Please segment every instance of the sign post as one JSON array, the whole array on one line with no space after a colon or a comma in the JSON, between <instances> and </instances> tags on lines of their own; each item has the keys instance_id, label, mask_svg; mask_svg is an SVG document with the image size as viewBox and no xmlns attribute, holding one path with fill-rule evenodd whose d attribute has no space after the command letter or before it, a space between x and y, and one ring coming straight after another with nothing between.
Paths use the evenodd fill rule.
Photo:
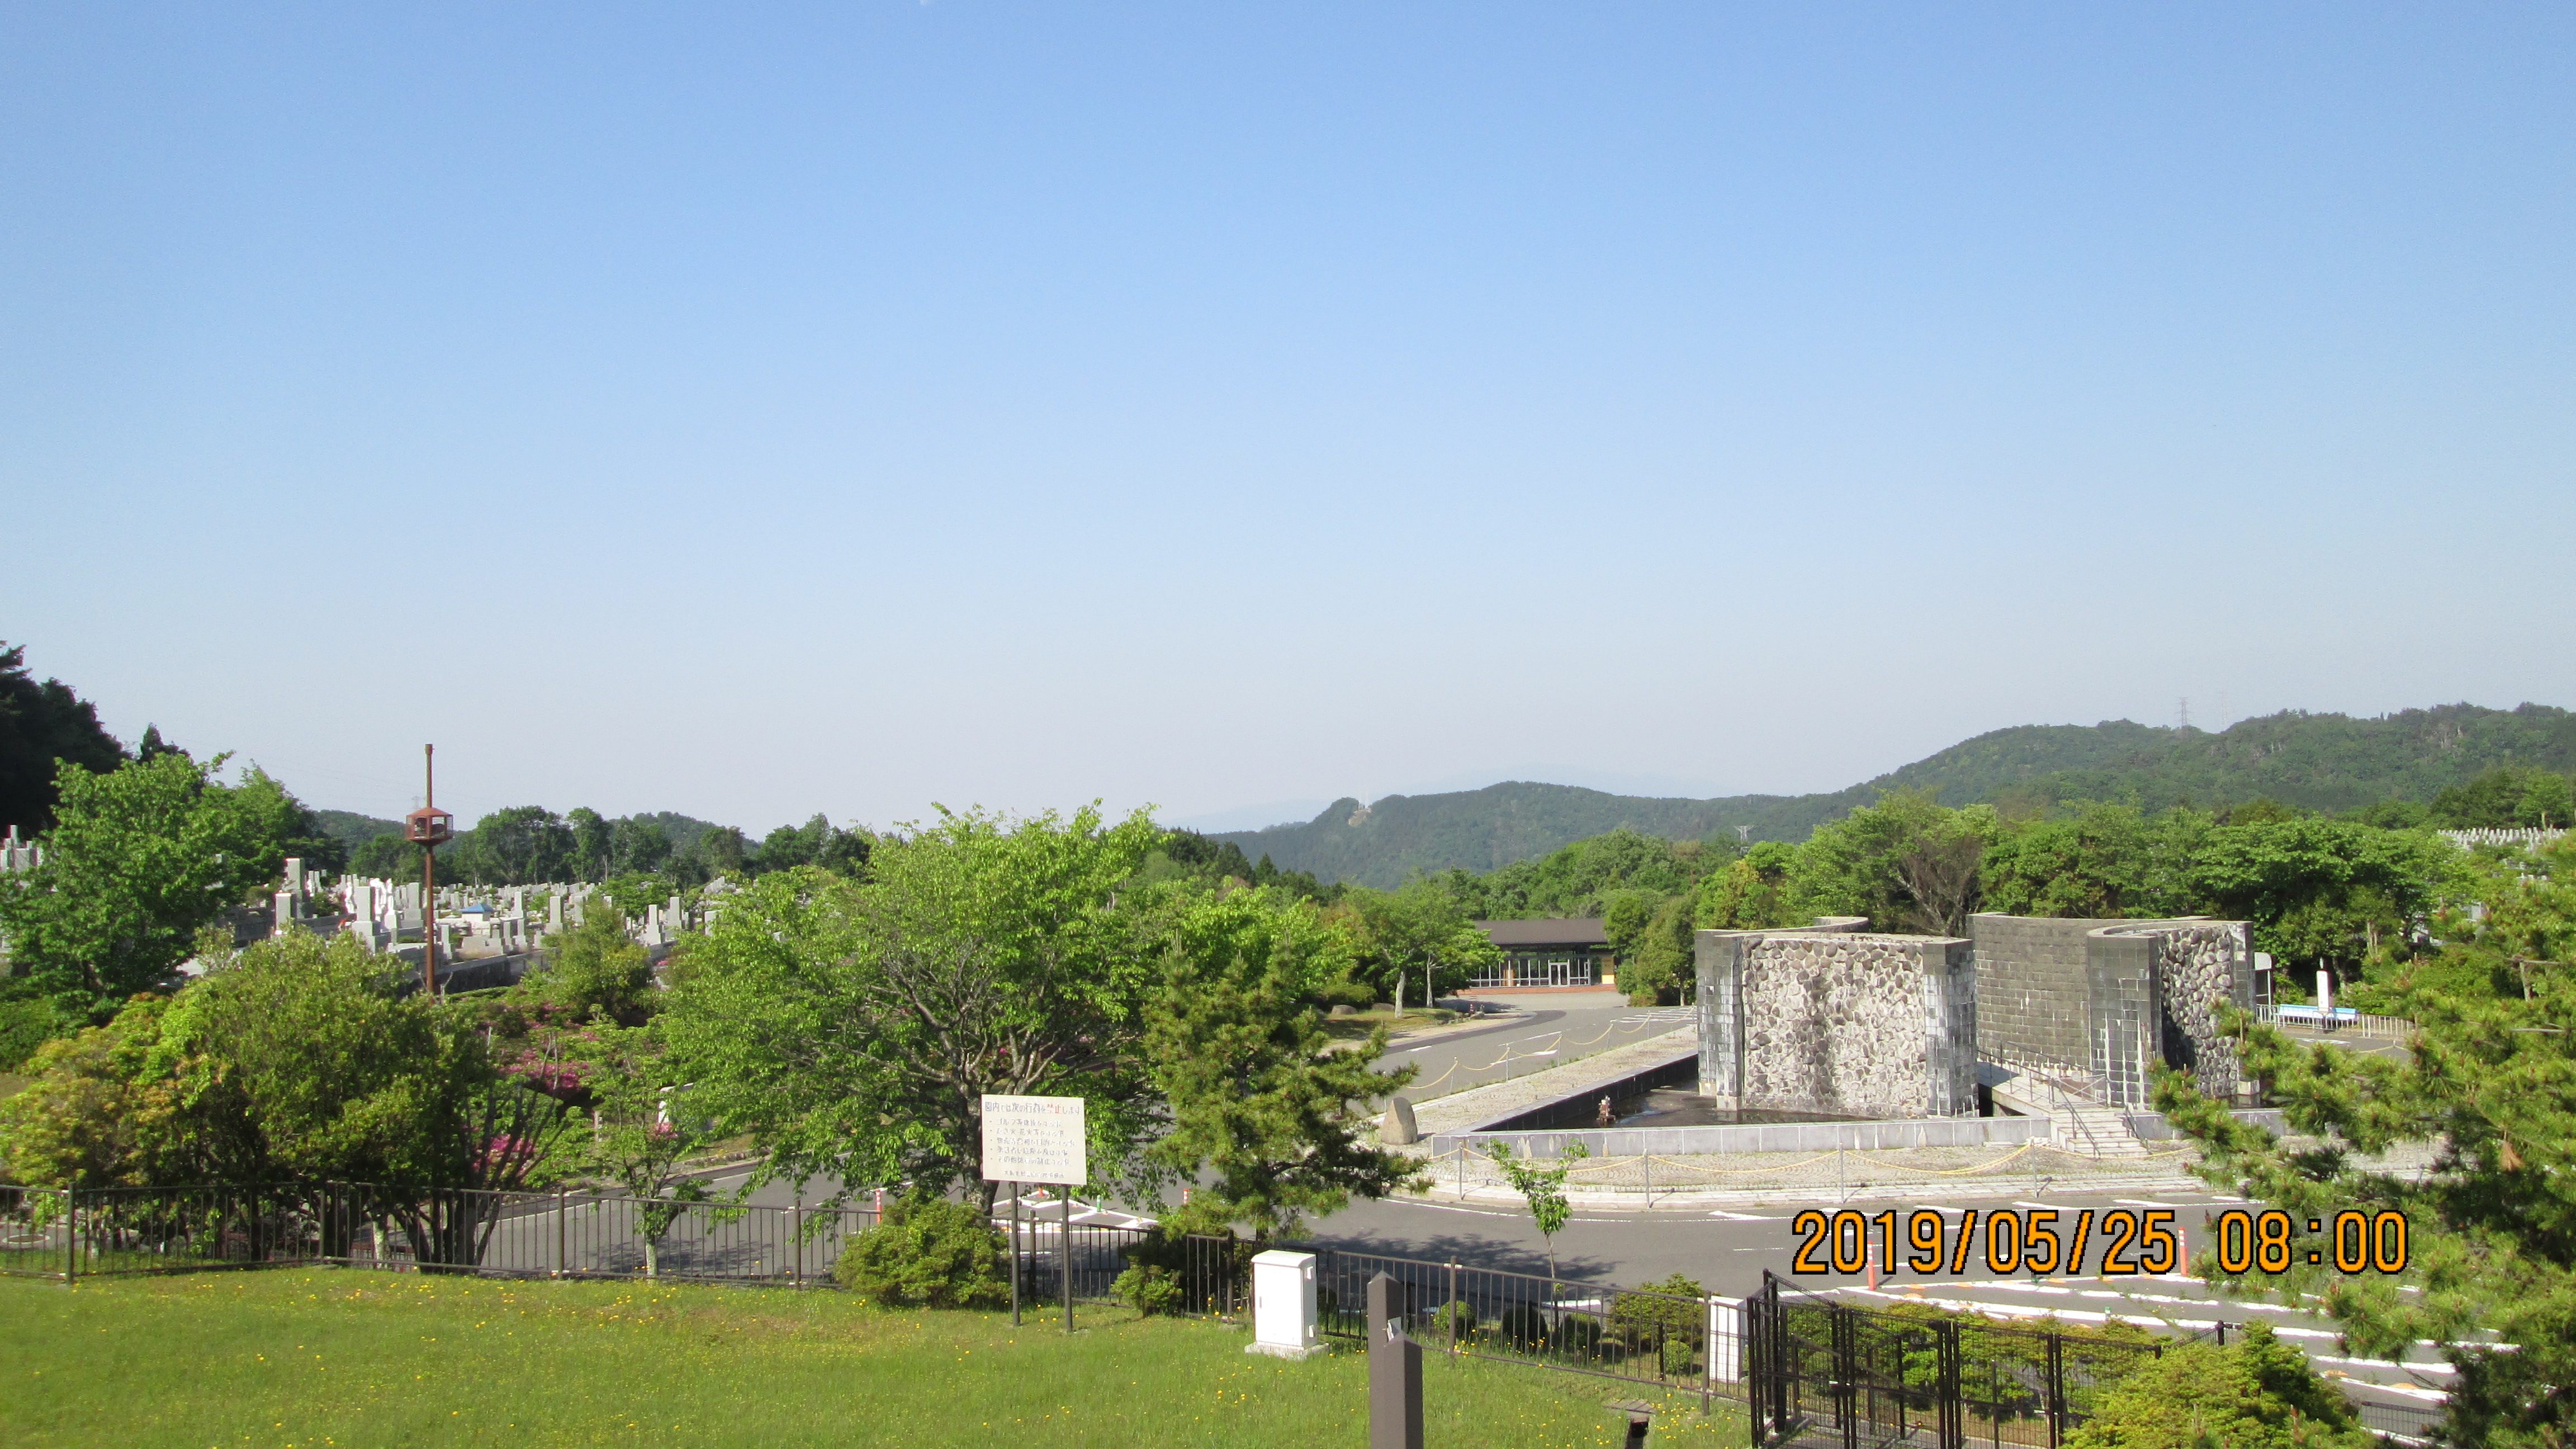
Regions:
<instances>
[{"instance_id":1,"label":"sign post","mask_svg":"<svg viewBox=\"0 0 2576 1449\"><path fill-rule=\"evenodd\" d=\"M982 1176L986 1181L1053 1184L1064 1188L1059 1247L1065 1330L1073 1332L1073 1281L1071 1189L1088 1181L1084 1099L1077 1097L1046 1097L985 1094L981 1100ZM1014 1250L1014 1284L1018 1275Z\"/></svg>"}]
</instances>

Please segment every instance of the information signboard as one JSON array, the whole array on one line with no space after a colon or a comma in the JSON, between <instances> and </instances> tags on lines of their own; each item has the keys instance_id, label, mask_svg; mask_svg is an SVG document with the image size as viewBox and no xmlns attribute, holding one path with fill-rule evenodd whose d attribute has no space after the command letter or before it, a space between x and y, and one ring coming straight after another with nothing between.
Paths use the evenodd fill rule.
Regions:
<instances>
[{"instance_id":1,"label":"information signboard","mask_svg":"<svg viewBox=\"0 0 2576 1449\"><path fill-rule=\"evenodd\" d=\"M993 1181L1071 1185L1080 1185L1088 1180L1083 1098L1074 1097L1015 1096L986 1094L982 1098L982 1178Z\"/></svg>"}]
</instances>

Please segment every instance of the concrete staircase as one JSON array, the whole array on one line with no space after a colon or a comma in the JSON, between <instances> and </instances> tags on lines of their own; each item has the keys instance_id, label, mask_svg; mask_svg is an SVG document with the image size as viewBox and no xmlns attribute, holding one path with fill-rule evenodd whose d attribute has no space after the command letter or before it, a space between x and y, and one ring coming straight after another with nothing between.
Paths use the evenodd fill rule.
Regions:
<instances>
[{"instance_id":1,"label":"concrete staircase","mask_svg":"<svg viewBox=\"0 0 2576 1449\"><path fill-rule=\"evenodd\" d=\"M1981 1062L1979 1069L1980 1081L1987 1086L1997 1108L2020 1115L2049 1117L2057 1147L2099 1159L2145 1158L2149 1149L2131 1132L2124 1111L2018 1063Z\"/></svg>"}]
</instances>

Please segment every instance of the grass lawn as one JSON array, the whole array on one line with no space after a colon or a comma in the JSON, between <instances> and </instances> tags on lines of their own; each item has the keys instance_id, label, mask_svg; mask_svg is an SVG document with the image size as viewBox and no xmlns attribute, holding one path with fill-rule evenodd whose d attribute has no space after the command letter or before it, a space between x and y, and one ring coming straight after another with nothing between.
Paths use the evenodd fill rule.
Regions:
<instances>
[{"instance_id":1,"label":"grass lawn","mask_svg":"<svg viewBox=\"0 0 2576 1449\"><path fill-rule=\"evenodd\" d=\"M883 1311L838 1292L594 1282L524 1282L318 1269L80 1281L0 1280L0 1441L12 1446L350 1446L488 1443L797 1446L822 1444L1364 1446L1366 1359L1355 1347L1300 1364L1244 1354L1244 1330L1084 1307L1070 1339L1041 1319L1014 1331L1007 1313ZM1427 1442L1436 1446L1617 1445L1626 1426L1602 1401L1655 1395L1642 1384L1426 1354ZM1656 1444L1742 1444L1741 1413L1700 1419L1694 1399L1675 1399L1655 1423Z\"/></svg>"}]
</instances>

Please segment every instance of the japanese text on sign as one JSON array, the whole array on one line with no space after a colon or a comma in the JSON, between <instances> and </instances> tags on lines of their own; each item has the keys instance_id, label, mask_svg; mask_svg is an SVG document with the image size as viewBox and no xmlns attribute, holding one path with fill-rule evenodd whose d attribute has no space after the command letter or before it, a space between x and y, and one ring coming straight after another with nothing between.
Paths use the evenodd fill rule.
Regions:
<instances>
[{"instance_id":1,"label":"japanese text on sign","mask_svg":"<svg viewBox=\"0 0 2576 1449\"><path fill-rule=\"evenodd\" d=\"M1083 1098L986 1095L982 1097L982 1177L994 1181L1079 1185L1088 1180Z\"/></svg>"}]
</instances>

